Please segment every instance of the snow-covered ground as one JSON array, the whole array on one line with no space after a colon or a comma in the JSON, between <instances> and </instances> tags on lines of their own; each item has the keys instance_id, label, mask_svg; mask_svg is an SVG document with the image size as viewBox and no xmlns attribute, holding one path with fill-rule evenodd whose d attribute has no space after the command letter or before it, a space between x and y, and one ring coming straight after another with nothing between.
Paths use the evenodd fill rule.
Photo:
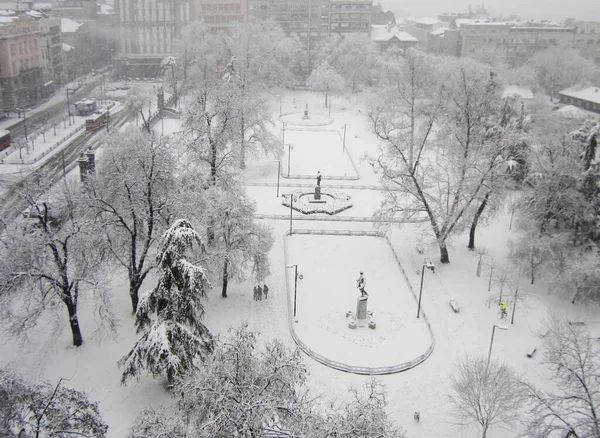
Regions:
<instances>
[{"instance_id":1,"label":"snow-covered ground","mask_svg":"<svg viewBox=\"0 0 600 438\"><path fill-rule=\"evenodd\" d=\"M293 299L293 270L285 265L296 264L304 279L298 284L296 329L300 338L311 348L335 360L369 365L408 360L424 351L431 342L423 319L416 320L417 303L400 271L390 248L381 237L287 234L288 218L281 220L262 220L273 227L275 242L270 255L272 275L266 282L271 290L267 301L253 302L251 281L230 285L227 300L221 299L217 287L210 293L206 305L206 325L216 333L223 333L245 321L262 333L264 341L276 337L294 346L289 330L289 299ZM481 278L476 275L479 254L466 250L467 237L458 235L449 245L451 263L425 272L422 307L431 325L435 347L431 356L418 366L402 373L378 377L387 386L390 416L413 437L470 437L479 435L478 427L461 428L453 423L448 402L449 374L455 361L464 354L487 356L493 324L501 323L497 306L490 304L490 296L498 291L495 284L488 293L489 266L506 262L509 240L516 238L515 227L509 230L510 213L502 213L488 225L481 226L477 236L478 249L485 249ZM56 381L61 377L69 378L68 385L84 390L96 401L110 426L109 437L124 437L136 414L146 406L173 403L162 381L145 377L124 387L120 385L120 374L116 363L136 341L124 271L114 274L111 284L114 307L120 320L118 336L114 339L92 336L95 328L88 302L82 302L81 323L86 344L79 348L72 348L69 327L64 323L57 332L50 330L52 321L39 326L28 345L20 346L9 338L2 347L0 362L10 363L27 378ZM543 319L550 310L586 321L591 330L599 329L597 312L590 307L571 305L568 301L548 293L548 284L541 280L532 287L523 276L519 287L524 300L518 302L514 322L508 330L495 333L492 356L511 365L523 376L542 386L550 374L540 362L543 351L540 332ZM331 114L336 129L347 123L347 149L361 175L359 181L323 180L322 185L332 184L369 186L377 184L378 178L369 164L361 159L365 153L376 154L377 141L369 132L357 98L335 97ZM286 131L286 141L294 143L292 172L315 174L318 169L325 175L344 175L349 169L342 155L319 162L336 143L341 155L341 141L338 134L303 131L293 140L294 131ZM412 224L390 230L388 236L414 291L419 292L421 268L426 257L436 262L439 253L425 226ZM276 196L277 166L270 158L249 163L244 173L248 192L257 202L258 213L286 215L289 211ZM310 383L316 392L344 398L348 386L362 384L369 377L336 371L305 356L310 369ZM378 325L375 330L363 329L352 331L346 327L345 312L355 308L357 293L355 280L363 269L368 280L369 304ZM343 188L353 198L354 206L338 216L370 218L377 206L382 194L376 190ZM373 223L352 221L300 221L296 218L293 228L336 231L374 231ZM283 113L302 112L306 104L323 112L323 95L289 92L283 97ZM518 431L513 428L494 427L487 435L491 438L517 437ZM176 132L178 121L165 119L164 133ZM292 181L281 179L281 193L293 192ZM452 298L461 306L461 313L454 313L448 304ZM535 344L539 353L528 359L526 353ZM273 98L274 117L279 115L279 99ZM141 292L151 289L154 278L149 277ZM413 422L413 411L421 411L421 422ZM424 255L416 251L417 243L424 248Z\"/></svg>"}]
</instances>

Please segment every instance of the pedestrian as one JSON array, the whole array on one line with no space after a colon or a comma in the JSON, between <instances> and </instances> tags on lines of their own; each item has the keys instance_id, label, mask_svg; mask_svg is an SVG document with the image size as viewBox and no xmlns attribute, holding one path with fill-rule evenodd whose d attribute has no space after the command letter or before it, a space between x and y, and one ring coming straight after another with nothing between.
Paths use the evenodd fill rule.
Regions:
<instances>
[{"instance_id":1,"label":"pedestrian","mask_svg":"<svg viewBox=\"0 0 600 438\"><path fill-rule=\"evenodd\" d=\"M265 298L266 301L268 299L268 295L269 289L267 285L265 283L263 287L263 291Z\"/></svg>"},{"instance_id":2,"label":"pedestrian","mask_svg":"<svg viewBox=\"0 0 600 438\"><path fill-rule=\"evenodd\" d=\"M262 301L262 292L263 292L261 287L259 284L257 287L257 291L258 301Z\"/></svg>"},{"instance_id":3,"label":"pedestrian","mask_svg":"<svg viewBox=\"0 0 600 438\"><path fill-rule=\"evenodd\" d=\"M253 297L254 301L257 301L258 299L258 293L257 288L258 287L254 286L253 291Z\"/></svg>"},{"instance_id":4,"label":"pedestrian","mask_svg":"<svg viewBox=\"0 0 600 438\"><path fill-rule=\"evenodd\" d=\"M507 315L507 310L508 308L506 302L503 300L502 299L500 306L501 315L501 319L505 319Z\"/></svg>"}]
</instances>

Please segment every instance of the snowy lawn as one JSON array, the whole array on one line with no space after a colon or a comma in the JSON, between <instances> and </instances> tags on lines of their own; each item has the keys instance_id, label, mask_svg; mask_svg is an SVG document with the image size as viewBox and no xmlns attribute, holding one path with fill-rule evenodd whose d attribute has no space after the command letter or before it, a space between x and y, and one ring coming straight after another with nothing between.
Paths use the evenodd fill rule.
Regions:
<instances>
[{"instance_id":1,"label":"snowy lawn","mask_svg":"<svg viewBox=\"0 0 600 438\"><path fill-rule=\"evenodd\" d=\"M338 132L322 130L315 131L301 130L291 130L287 128L285 134L285 141L284 156L282 160L282 175L288 175L288 161L290 175L316 175L319 170L324 178L358 177L351 161L345 151ZM287 145L292 144L291 150Z\"/></svg>"},{"instance_id":2,"label":"snowy lawn","mask_svg":"<svg viewBox=\"0 0 600 438\"><path fill-rule=\"evenodd\" d=\"M297 322L294 326L299 338L311 349L328 359L349 365L369 367L395 366L415 359L424 353L431 344L432 340L424 320L416 318L417 307L414 295L409 289L388 243L382 238L367 236L312 235L294 234L288 238L288 264L298 264L298 271L304 276L297 291ZM364 272L367 280L368 306L377 325L375 330L365 328L349 329L345 311L355 311L359 294L355 284L360 270ZM294 270L290 269L288 289L293 303L294 285Z\"/></svg>"}]
</instances>

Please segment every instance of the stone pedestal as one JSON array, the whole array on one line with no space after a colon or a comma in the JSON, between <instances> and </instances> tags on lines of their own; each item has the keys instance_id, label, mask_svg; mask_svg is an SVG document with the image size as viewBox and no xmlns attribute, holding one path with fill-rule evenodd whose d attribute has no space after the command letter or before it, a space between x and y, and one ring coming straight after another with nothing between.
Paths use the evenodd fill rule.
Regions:
<instances>
[{"instance_id":1,"label":"stone pedestal","mask_svg":"<svg viewBox=\"0 0 600 438\"><path fill-rule=\"evenodd\" d=\"M320 200L321 198L321 187L319 186L315 186L314 199L316 200Z\"/></svg>"},{"instance_id":2,"label":"stone pedestal","mask_svg":"<svg viewBox=\"0 0 600 438\"><path fill-rule=\"evenodd\" d=\"M367 299L363 299L362 297L357 298L356 319L359 320L363 320L367 319Z\"/></svg>"}]
</instances>

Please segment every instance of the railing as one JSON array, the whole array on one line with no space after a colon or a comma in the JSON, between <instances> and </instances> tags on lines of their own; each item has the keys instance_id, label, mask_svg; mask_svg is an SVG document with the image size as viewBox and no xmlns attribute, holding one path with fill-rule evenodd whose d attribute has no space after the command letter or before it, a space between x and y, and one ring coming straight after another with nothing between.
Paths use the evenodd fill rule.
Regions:
<instances>
[{"instance_id":1,"label":"railing","mask_svg":"<svg viewBox=\"0 0 600 438\"><path fill-rule=\"evenodd\" d=\"M435 338L432 329L422 307L421 313L431 336L431 344L424 353L409 361L395 365L378 367L356 366L341 362L329 359L313 350L304 343L298 336L295 331L292 315L293 310L291 298L291 292L289 288L290 281L289 276L289 269L286 269L286 292L288 304L288 324L292 337L300 349L306 354L321 363L329 367L342 371L356 374L367 375L384 375L402 372L414 367L427 359L431 354L435 346ZM324 235L331 234L335 235L368 236L384 238L388 244L411 292L417 303L417 297L395 252L388 237L385 233L376 231L326 230L294 230L293 234L311 234ZM288 263L287 239L284 238L284 259L286 266ZM284 235L289 236L289 230Z\"/></svg>"},{"instance_id":2,"label":"railing","mask_svg":"<svg viewBox=\"0 0 600 438\"><path fill-rule=\"evenodd\" d=\"M312 215L309 216L305 215L292 215L292 221L322 221L345 222L358 222L381 223L418 223L427 222L429 218L405 219L383 219L371 217L339 216L335 216L324 214L320 216ZM254 219L284 220L290 220L290 214L255 214ZM335 230L328 230L328 233L335 234Z\"/></svg>"}]
</instances>

